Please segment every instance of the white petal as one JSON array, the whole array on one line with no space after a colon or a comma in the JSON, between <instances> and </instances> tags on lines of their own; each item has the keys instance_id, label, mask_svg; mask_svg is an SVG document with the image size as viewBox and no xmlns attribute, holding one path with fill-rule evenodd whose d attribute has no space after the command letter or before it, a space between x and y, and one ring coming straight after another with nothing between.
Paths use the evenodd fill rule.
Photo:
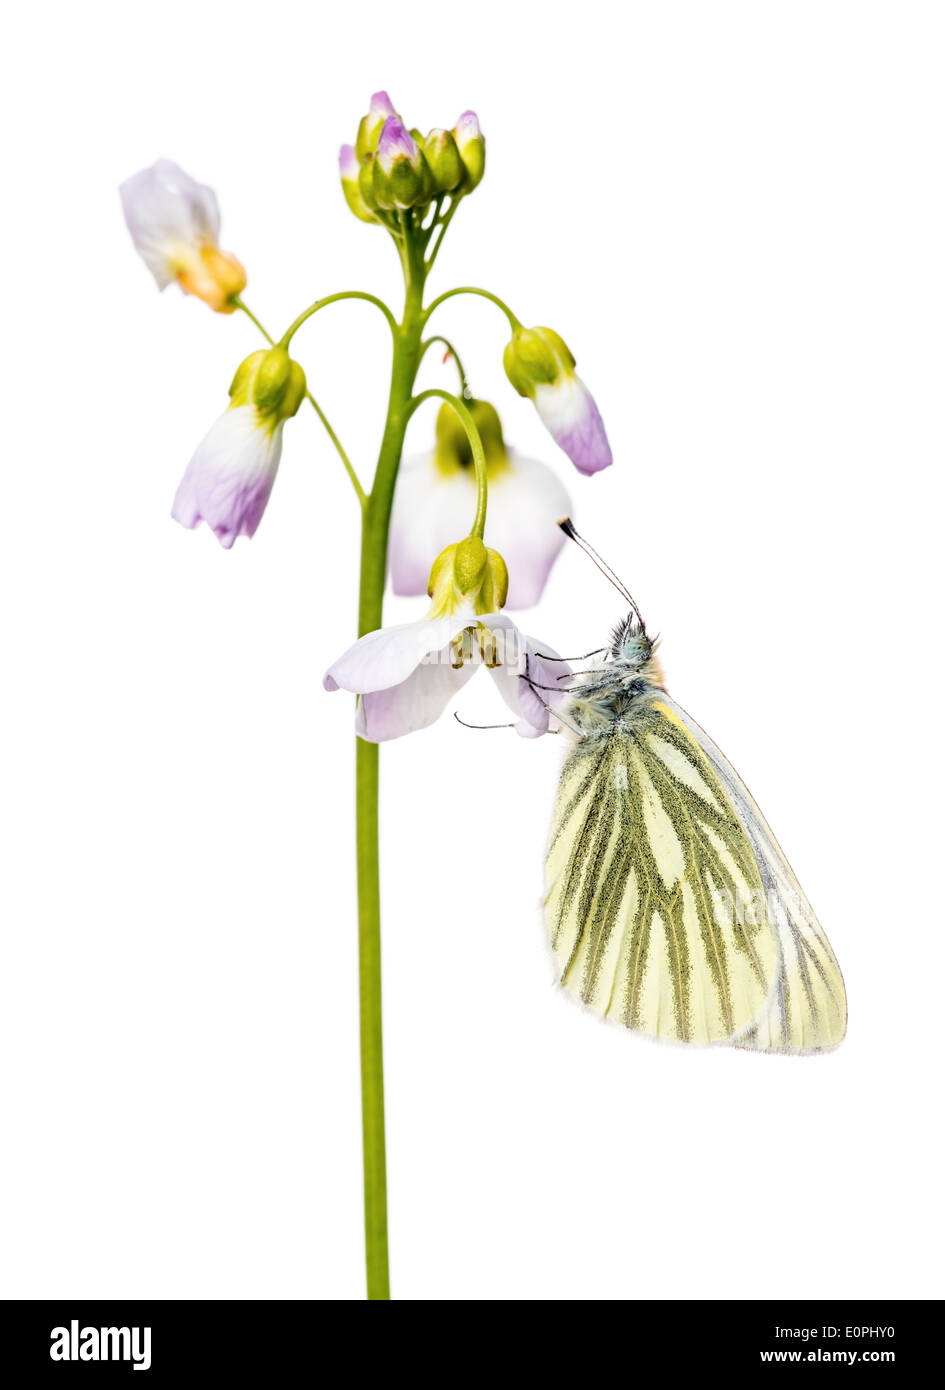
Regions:
<instances>
[{"instance_id":1,"label":"white petal","mask_svg":"<svg viewBox=\"0 0 945 1390\"><path fill-rule=\"evenodd\" d=\"M382 691L402 685L419 667L450 667L448 649L452 638L471 622L477 621L471 611L460 611L432 621L425 620L378 629L363 636L332 664L322 680L327 691L341 688L360 694Z\"/></svg>"},{"instance_id":2,"label":"white petal","mask_svg":"<svg viewBox=\"0 0 945 1390\"><path fill-rule=\"evenodd\" d=\"M519 718L515 729L524 736L533 737L548 731L549 715L546 706L555 706L564 698L566 681L559 678L570 673L570 666L558 657L553 647L523 634L502 614L484 615L480 621L497 635L504 628L504 640L499 649L503 658L501 665L489 669L504 701Z\"/></svg>"},{"instance_id":3,"label":"white petal","mask_svg":"<svg viewBox=\"0 0 945 1390\"><path fill-rule=\"evenodd\" d=\"M537 385L534 392L534 403L541 419L557 443L581 472L589 475L611 465L613 458L601 416L593 398L580 378L572 373L563 372L554 383Z\"/></svg>"},{"instance_id":4,"label":"white petal","mask_svg":"<svg viewBox=\"0 0 945 1390\"><path fill-rule=\"evenodd\" d=\"M434 455L429 454L404 460L398 473L392 513L389 547L392 587L396 595L426 594L432 563L446 546L463 538L468 532L476 507L476 482L462 469L448 475L436 466Z\"/></svg>"},{"instance_id":5,"label":"white petal","mask_svg":"<svg viewBox=\"0 0 945 1390\"><path fill-rule=\"evenodd\" d=\"M475 672L477 666L471 661L456 669L449 663L449 648L439 654L439 660L417 666L410 676L399 685L363 695L359 701L356 719L356 733L366 741L379 742L402 736L426 727L435 722L452 696L462 689Z\"/></svg>"},{"instance_id":6,"label":"white petal","mask_svg":"<svg viewBox=\"0 0 945 1390\"><path fill-rule=\"evenodd\" d=\"M173 162L163 159L123 181L119 189L126 221L135 246L162 289L175 277L175 266L182 255L195 254L203 246L216 243L219 234L220 218L215 192L208 186L200 184Z\"/></svg>"},{"instance_id":7,"label":"white petal","mask_svg":"<svg viewBox=\"0 0 945 1390\"><path fill-rule=\"evenodd\" d=\"M283 421L271 429L269 422L261 422L254 406L229 407L210 430L193 455L177 491L172 508L172 517L191 530L203 520L209 525L225 548L230 548L239 535L252 536L257 529L270 495L281 458Z\"/></svg>"},{"instance_id":8,"label":"white petal","mask_svg":"<svg viewBox=\"0 0 945 1390\"><path fill-rule=\"evenodd\" d=\"M542 462L510 453L508 467L496 473L489 486L485 542L503 556L509 571L509 593L505 608L526 608L538 602L554 561L566 540L556 521L572 511L570 496L556 474Z\"/></svg>"},{"instance_id":9,"label":"white petal","mask_svg":"<svg viewBox=\"0 0 945 1390\"><path fill-rule=\"evenodd\" d=\"M555 473L543 463L509 452L507 467L494 471L490 478L485 542L504 557L511 577L506 608L528 607L537 602L564 537L555 522L571 510L570 497ZM397 482L390 534L391 579L394 592L403 595L426 593L432 563L442 550L466 534L475 512L477 491L474 468L463 468L444 474L431 454L404 460Z\"/></svg>"}]
</instances>

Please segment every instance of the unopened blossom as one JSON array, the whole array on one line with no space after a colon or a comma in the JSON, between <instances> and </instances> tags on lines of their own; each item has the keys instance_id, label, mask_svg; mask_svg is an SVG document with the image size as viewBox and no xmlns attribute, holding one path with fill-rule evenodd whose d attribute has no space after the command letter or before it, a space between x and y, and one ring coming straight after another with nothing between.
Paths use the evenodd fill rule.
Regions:
<instances>
[{"instance_id":1,"label":"unopened blossom","mask_svg":"<svg viewBox=\"0 0 945 1390\"><path fill-rule=\"evenodd\" d=\"M488 473L487 538L509 563L508 608L525 608L537 603L564 537L556 522L572 509L568 494L555 473L544 464L505 447L500 420L491 404L475 399L467 402L483 443ZM435 450L403 461L398 475L391 524L389 548L392 588L399 596L425 593L432 556L437 556L475 511L477 486L471 448L466 431L450 406L444 403L437 420Z\"/></svg>"},{"instance_id":2,"label":"unopened blossom","mask_svg":"<svg viewBox=\"0 0 945 1390\"><path fill-rule=\"evenodd\" d=\"M485 141L481 133L478 119L475 112L467 110L459 118L452 132L466 173L464 191L470 191L476 187L484 175L485 163Z\"/></svg>"},{"instance_id":3,"label":"unopened blossom","mask_svg":"<svg viewBox=\"0 0 945 1390\"><path fill-rule=\"evenodd\" d=\"M374 199L379 207L386 210L397 208L404 209L427 202L433 190L433 179L425 157L416 140L398 116L391 116L386 120L379 136L373 163L372 178Z\"/></svg>"},{"instance_id":4,"label":"unopened blossom","mask_svg":"<svg viewBox=\"0 0 945 1390\"><path fill-rule=\"evenodd\" d=\"M343 193L350 209L359 219L368 222L376 221L375 217L364 201L359 185L360 164L353 146L347 144L342 146L339 155L339 169Z\"/></svg>"},{"instance_id":5,"label":"unopened blossom","mask_svg":"<svg viewBox=\"0 0 945 1390\"><path fill-rule=\"evenodd\" d=\"M506 347L503 360L507 376L517 391L532 400L545 427L580 472L589 475L609 466L613 458L603 422L596 404L588 389L574 371L575 359L565 343L553 330L543 327L528 329L519 327Z\"/></svg>"},{"instance_id":6,"label":"unopened blossom","mask_svg":"<svg viewBox=\"0 0 945 1390\"><path fill-rule=\"evenodd\" d=\"M372 95L368 112L360 122L355 145L356 156L359 161L376 150L380 134L387 119L397 115L387 91L380 91Z\"/></svg>"},{"instance_id":7,"label":"unopened blossom","mask_svg":"<svg viewBox=\"0 0 945 1390\"><path fill-rule=\"evenodd\" d=\"M197 296L218 312L233 312L236 299L246 286L246 273L237 258L219 249L220 217L216 196L211 187L199 183L172 161L162 159L124 181L119 189L126 222L135 246L161 290L175 280L185 292Z\"/></svg>"},{"instance_id":8,"label":"unopened blossom","mask_svg":"<svg viewBox=\"0 0 945 1390\"><path fill-rule=\"evenodd\" d=\"M285 421L296 413L306 391L304 373L282 347L254 352L239 368L231 388L231 402L198 446L177 489L171 516L190 530L205 521L225 549L230 549L239 535L253 536L265 511L278 469Z\"/></svg>"},{"instance_id":9,"label":"unopened blossom","mask_svg":"<svg viewBox=\"0 0 945 1390\"><path fill-rule=\"evenodd\" d=\"M430 583L432 605L424 620L369 632L345 652L328 670L323 680L326 690L345 689L359 695L355 732L370 743L386 741L431 725L481 665L488 670L514 717L514 728L524 737L535 737L549 730L549 708L564 696L559 678L569 670L551 648L524 635L509 617L497 610L504 600L504 562L473 536L444 550L434 565Z\"/></svg>"}]
</instances>

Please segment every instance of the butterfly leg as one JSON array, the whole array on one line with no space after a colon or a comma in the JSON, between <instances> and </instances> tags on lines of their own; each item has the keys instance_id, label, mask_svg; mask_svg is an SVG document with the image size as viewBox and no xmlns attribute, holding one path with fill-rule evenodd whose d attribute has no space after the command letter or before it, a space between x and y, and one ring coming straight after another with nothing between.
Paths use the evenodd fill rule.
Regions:
<instances>
[{"instance_id":1,"label":"butterfly leg","mask_svg":"<svg viewBox=\"0 0 945 1390\"><path fill-rule=\"evenodd\" d=\"M602 647L579 656L562 657L545 654L536 651L535 655L540 659L550 661L582 661L605 651L607 649Z\"/></svg>"},{"instance_id":2,"label":"butterfly leg","mask_svg":"<svg viewBox=\"0 0 945 1390\"><path fill-rule=\"evenodd\" d=\"M543 701L537 691L542 690L554 691L557 695L562 693L560 687L552 687L536 684L528 674L528 655L525 659L525 672L519 674L519 679L525 681L536 696L545 711L577 736L580 737L580 731L558 711Z\"/></svg>"}]
</instances>

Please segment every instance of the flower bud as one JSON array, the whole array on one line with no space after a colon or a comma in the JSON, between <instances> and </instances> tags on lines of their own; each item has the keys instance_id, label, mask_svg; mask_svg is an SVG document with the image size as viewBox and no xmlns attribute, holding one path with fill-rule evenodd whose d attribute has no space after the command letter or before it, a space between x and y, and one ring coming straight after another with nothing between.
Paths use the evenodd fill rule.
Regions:
<instances>
[{"instance_id":1,"label":"flower bud","mask_svg":"<svg viewBox=\"0 0 945 1390\"><path fill-rule=\"evenodd\" d=\"M254 406L259 416L264 419L273 427L296 414L306 391L306 382L303 370L289 355L285 348L278 346L269 349L258 350L245 359L237 370L230 388L231 407Z\"/></svg>"},{"instance_id":2,"label":"flower bud","mask_svg":"<svg viewBox=\"0 0 945 1390\"><path fill-rule=\"evenodd\" d=\"M125 180L120 189L125 219L136 248L162 290L175 280L183 291L201 299L217 312L231 313L247 281L246 272L236 257L219 249L220 216L216 196L210 187L200 184L173 162L163 159Z\"/></svg>"},{"instance_id":3,"label":"flower bud","mask_svg":"<svg viewBox=\"0 0 945 1390\"><path fill-rule=\"evenodd\" d=\"M339 161L342 189L350 210L361 220L374 223L375 218L363 199L359 186L360 166L353 145L343 145L340 152Z\"/></svg>"},{"instance_id":4,"label":"flower bud","mask_svg":"<svg viewBox=\"0 0 945 1390\"><path fill-rule=\"evenodd\" d=\"M429 617L439 616L471 604L477 614L496 612L505 602L508 590L508 570L502 557L497 551L487 548L479 537L469 536L462 541L446 547L436 559L430 573L428 593L433 603Z\"/></svg>"},{"instance_id":5,"label":"flower bud","mask_svg":"<svg viewBox=\"0 0 945 1390\"><path fill-rule=\"evenodd\" d=\"M377 209L378 205L374 192L374 180L373 173L376 157L375 153L369 153L361 162L358 177L358 192L365 207L374 213Z\"/></svg>"},{"instance_id":6,"label":"flower bud","mask_svg":"<svg viewBox=\"0 0 945 1390\"><path fill-rule=\"evenodd\" d=\"M458 187L466 174L453 133L439 127L430 131L422 140L422 148L431 172L434 193L439 194L450 192Z\"/></svg>"},{"instance_id":7,"label":"flower bud","mask_svg":"<svg viewBox=\"0 0 945 1390\"><path fill-rule=\"evenodd\" d=\"M559 335L545 327L526 329L519 327L505 349L503 359L506 374L516 391L532 400L539 415L549 432L580 472L589 475L609 466L614 460L598 407L588 389L574 371L575 358Z\"/></svg>"},{"instance_id":8,"label":"flower bud","mask_svg":"<svg viewBox=\"0 0 945 1390\"><path fill-rule=\"evenodd\" d=\"M396 115L386 121L380 135L373 163L372 187L377 206L383 209L407 208L428 202L432 192L432 179L428 165L418 144Z\"/></svg>"},{"instance_id":9,"label":"flower bud","mask_svg":"<svg viewBox=\"0 0 945 1390\"><path fill-rule=\"evenodd\" d=\"M466 111L459 118L453 132L455 140L465 173L462 189L463 193L472 191L482 179L485 167L485 142L480 130L478 119L474 112Z\"/></svg>"},{"instance_id":10,"label":"flower bud","mask_svg":"<svg viewBox=\"0 0 945 1390\"><path fill-rule=\"evenodd\" d=\"M508 379L521 396L533 396L536 385L554 383L562 373L574 367L575 359L561 338L552 330L542 327L527 329L519 327L504 350L503 363Z\"/></svg>"},{"instance_id":11,"label":"flower bud","mask_svg":"<svg viewBox=\"0 0 945 1390\"><path fill-rule=\"evenodd\" d=\"M390 99L385 90L372 95L369 111L361 120L356 138L355 151L358 160L363 161L366 156L376 150L380 134L387 118L397 116Z\"/></svg>"},{"instance_id":12,"label":"flower bud","mask_svg":"<svg viewBox=\"0 0 945 1390\"><path fill-rule=\"evenodd\" d=\"M437 415L435 456L437 465L443 473L453 472L457 467L472 468L474 461L471 442L465 427L454 409L445 402ZM507 456L500 419L494 407L486 401L474 399L468 401L467 405L480 436L490 477L507 463Z\"/></svg>"}]
</instances>

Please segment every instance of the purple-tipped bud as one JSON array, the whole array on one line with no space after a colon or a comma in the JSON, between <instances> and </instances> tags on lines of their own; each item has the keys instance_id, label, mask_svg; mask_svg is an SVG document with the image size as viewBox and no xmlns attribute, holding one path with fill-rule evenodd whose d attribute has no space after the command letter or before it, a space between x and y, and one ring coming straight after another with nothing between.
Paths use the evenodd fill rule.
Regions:
<instances>
[{"instance_id":1,"label":"purple-tipped bud","mask_svg":"<svg viewBox=\"0 0 945 1390\"><path fill-rule=\"evenodd\" d=\"M371 99L369 111L361 120L358 131L355 148L359 161L364 159L366 155L376 150L380 134L385 122L397 114L386 91L381 91L374 94Z\"/></svg>"},{"instance_id":2,"label":"purple-tipped bud","mask_svg":"<svg viewBox=\"0 0 945 1390\"><path fill-rule=\"evenodd\" d=\"M472 139L482 139L480 127L476 113L471 110L466 110L458 119L454 129L458 145Z\"/></svg>"},{"instance_id":3,"label":"purple-tipped bud","mask_svg":"<svg viewBox=\"0 0 945 1390\"><path fill-rule=\"evenodd\" d=\"M370 222L376 221L370 206L366 203L360 185L361 166L353 145L343 145L339 153L339 167L343 193L350 209L361 221Z\"/></svg>"},{"instance_id":4,"label":"purple-tipped bud","mask_svg":"<svg viewBox=\"0 0 945 1390\"><path fill-rule=\"evenodd\" d=\"M387 91L382 90L372 95L369 108L369 115L373 118L380 118L382 123L389 117L397 115Z\"/></svg>"},{"instance_id":5,"label":"purple-tipped bud","mask_svg":"<svg viewBox=\"0 0 945 1390\"><path fill-rule=\"evenodd\" d=\"M339 154L339 171L342 179L357 182L360 167L354 146L347 144L341 147Z\"/></svg>"},{"instance_id":6,"label":"purple-tipped bud","mask_svg":"<svg viewBox=\"0 0 945 1390\"><path fill-rule=\"evenodd\" d=\"M485 164L485 143L475 111L467 110L459 118L454 129L453 133L466 173L466 177L462 191L470 191L477 186L483 177Z\"/></svg>"},{"instance_id":7,"label":"purple-tipped bud","mask_svg":"<svg viewBox=\"0 0 945 1390\"><path fill-rule=\"evenodd\" d=\"M399 117L392 115L385 121L378 140L377 149L377 160L386 175L390 175L397 160L406 159L415 169L419 169L419 147Z\"/></svg>"}]
</instances>

